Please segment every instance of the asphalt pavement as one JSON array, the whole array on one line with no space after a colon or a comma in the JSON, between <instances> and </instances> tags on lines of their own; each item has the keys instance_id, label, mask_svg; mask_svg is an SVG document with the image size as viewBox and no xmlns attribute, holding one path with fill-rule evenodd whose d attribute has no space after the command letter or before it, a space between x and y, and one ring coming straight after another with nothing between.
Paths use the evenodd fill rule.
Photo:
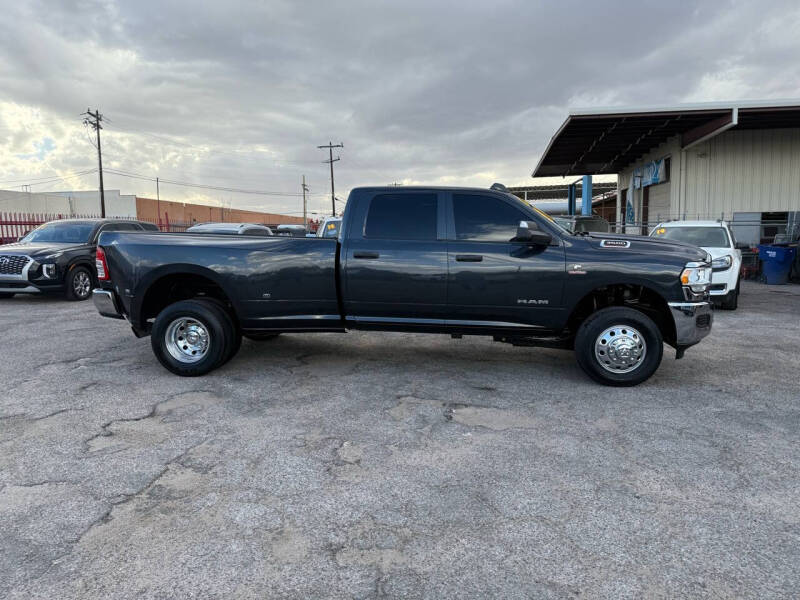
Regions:
<instances>
[{"instance_id":1,"label":"asphalt pavement","mask_svg":"<svg viewBox=\"0 0 800 600\"><path fill-rule=\"evenodd\" d=\"M152 356L149 339L136 339L123 322L100 318L91 304L20 296L0 304L0 598L538 598L797 597L800 580L800 286L766 286L745 282L738 312L717 311L713 334L678 362L669 348L655 377L637 388L615 389L596 385L581 373L569 351L511 347L482 338L376 333L285 335L271 342L246 342L230 364L203 378L183 379L166 372Z\"/></svg>"}]
</instances>

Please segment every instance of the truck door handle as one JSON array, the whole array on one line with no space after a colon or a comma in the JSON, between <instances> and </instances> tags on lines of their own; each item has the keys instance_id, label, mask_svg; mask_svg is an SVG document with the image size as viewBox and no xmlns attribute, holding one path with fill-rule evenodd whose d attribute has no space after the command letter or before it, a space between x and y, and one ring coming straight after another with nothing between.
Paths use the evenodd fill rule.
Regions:
<instances>
[{"instance_id":1,"label":"truck door handle","mask_svg":"<svg viewBox=\"0 0 800 600\"><path fill-rule=\"evenodd\" d=\"M379 253L373 252L356 251L352 256L356 259L375 259L379 258Z\"/></svg>"},{"instance_id":2,"label":"truck door handle","mask_svg":"<svg viewBox=\"0 0 800 600\"><path fill-rule=\"evenodd\" d=\"M461 254L456 256L456 261L461 262L480 262L484 259L482 255Z\"/></svg>"}]
</instances>

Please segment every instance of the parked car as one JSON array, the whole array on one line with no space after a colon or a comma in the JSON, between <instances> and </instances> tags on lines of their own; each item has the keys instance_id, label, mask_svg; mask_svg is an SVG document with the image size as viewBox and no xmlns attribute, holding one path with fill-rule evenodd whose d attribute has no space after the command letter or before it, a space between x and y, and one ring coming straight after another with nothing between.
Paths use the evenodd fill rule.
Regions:
<instances>
[{"instance_id":1,"label":"parked car","mask_svg":"<svg viewBox=\"0 0 800 600\"><path fill-rule=\"evenodd\" d=\"M187 233L221 234L236 235L261 236L273 236L274 234L271 228L263 225L248 223L222 223L211 222L194 225L186 229Z\"/></svg>"},{"instance_id":2,"label":"parked car","mask_svg":"<svg viewBox=\"0 0 800 600\"><path fill-rule=\"evenodd\" d=\"M740 273L742 262L742 254L736 243L733 233L724 221L672 221L658 224L651 233L651 237L678 241L695 245L708 252L712 257L712 281L710 289L711 298L724 309L733 310L737 308L740 289Z\"/></svg>"},{"instance_id":3,"label":"parked car","mask_svg":"<svg viewBox=\"0 0 800 600\"><path fill-rule=\"evenodd\" d=\"M307 227L303 225L297 224L279 224L276 229L276 233L278 236L289 237L305 237L307 233Z\"/></svg>"},{"instance_id":4,"label":"parked car","mask_svg":"<svg viewBox=\"0 0 800 600\"><path fill-rule=\"evenodd\" d=\"M556 222L564 228L574 233L587 232L599 232L606 233L611 230L609 222L599 215L561 215L553 217Z\"/></svg>"},{"instance_id":5,"label":"parked car","mask_svg":"<svg viewBox=\"0 0 800 600\"><path fill-rule=\"evenodd\" d=\"M28 233L16 243L0 245L0 298L9 298L17 294L62 293L70 300L84 300L88 298L96 280L95 267L95 249L100 233L108 231L127 232L158 231L158 227L150 223L128 220L106 219L66 219L44 223Z\"/></svg>"},{"instance_id":6,"label":"parked car","mask_svg":"<svg viewBox=\"0 0 800 600\"><path fill-rule=\"evenodd\" d=\"M341 227L342 217L332 217L326 217L317 230L316 237L325 238L337 238Z\"/></svg>"},{"instance_id":7,"label":"parked car","mask_svg":"<svg viewBox=\"0 0 800 600\"><path fill-rule=\"evenodd\" d=\"M238 351L242 334L271 335L288 332L343 332L349 329L493 336L493 340L523 346L574 348L579 365L592 378L607 385L626 386L644 382L660 366L664 341L677 349L677 358L711 331L713 312L707 295L711 280L710 255L695 246L641 236L570 233L549 217L505 191L467 188L371 187L354 189L349 197L339 238L325 240L233 237L211 243L196 235L103 233L97 257L101 288L94 291L95 306L104 317L127 318L137 336L149 335L156 358L171 372L186 376L202 375L225 363Z\"/></svg>"}]
</instances>

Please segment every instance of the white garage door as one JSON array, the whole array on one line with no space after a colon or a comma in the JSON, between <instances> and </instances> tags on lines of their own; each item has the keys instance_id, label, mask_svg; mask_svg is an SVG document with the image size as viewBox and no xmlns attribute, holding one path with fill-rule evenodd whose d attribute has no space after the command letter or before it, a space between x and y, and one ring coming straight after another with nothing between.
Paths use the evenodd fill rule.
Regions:
<instances>
[{"instance_id":1,"label":"white garage door","mask_svg":"<svg viewBox=\"0 0 800 600\"><path fill-rule=\"evenodd\" d=\"M663 221L670 218L670 182L667 183L651 186L649 190L648 220L651 227L656 225L659 221Z\"/></svg>"}]
</instances>

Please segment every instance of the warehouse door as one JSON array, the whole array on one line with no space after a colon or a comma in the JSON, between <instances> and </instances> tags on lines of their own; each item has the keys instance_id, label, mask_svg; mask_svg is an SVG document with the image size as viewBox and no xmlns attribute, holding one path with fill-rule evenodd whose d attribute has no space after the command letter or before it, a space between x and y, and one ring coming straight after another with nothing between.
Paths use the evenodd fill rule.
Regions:
<instances>
[{"instance_id":1,"label":"warehouse door","mask_svg":"<svg viewBox=\"0 0 800 600\"><path fill-rule=\"evenodd\" d=\"M669 216L670 202L670 183L661 184L645 187L643 191L642 209L641 213L642 235L647 235L652 227L661 221L668 220Z\"/></svg>"}]
</instances>

